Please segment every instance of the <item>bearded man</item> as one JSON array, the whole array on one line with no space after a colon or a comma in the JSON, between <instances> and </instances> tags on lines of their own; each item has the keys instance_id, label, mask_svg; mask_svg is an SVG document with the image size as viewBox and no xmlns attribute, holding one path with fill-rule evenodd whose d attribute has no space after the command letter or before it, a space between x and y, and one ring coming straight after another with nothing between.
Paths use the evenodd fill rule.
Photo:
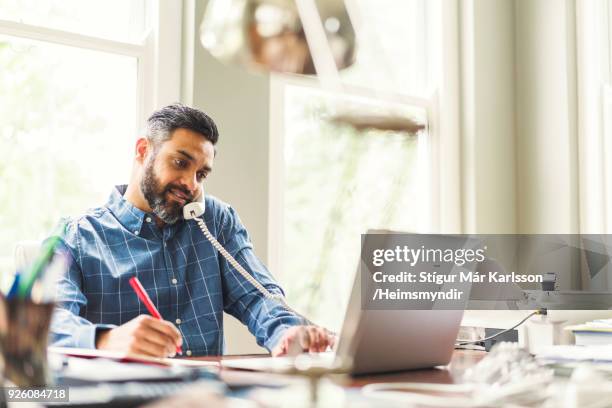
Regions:
<instances>
[{"instance_id":1,"label":"bearded man","mask_svg":"<svg viewBox=\"0 0 612 408\"><path fill-rule=\"evenodd\" d=\"M62 248L72 258L71 267L58 283L57 304L51 327L50 344L55 346L108 349L161 357L172 356L181 348L186 356L219 355L224 351L223 312L231 314L246 325L259 344L276 356L296 347L313 352L323 351L336 340L324 328L303 325L303 319L283 307L277 300L267 299L238 273L204 236L195 222L183 219L182 208L186 203L203 199L203 183L212 170L219 135L214 121L202 111L174 103L155 112L148 118L146 135L137 140L130 183L114 187L106 204L68 222ZM282 289L255 254L247 232L234 209L216 198L206 195L204 220L210 232L244 269L273 294L282 295ZM129 281L134 276L138 277L165 321L153 318L131 288Z\"/></svg>"}]
</instances>

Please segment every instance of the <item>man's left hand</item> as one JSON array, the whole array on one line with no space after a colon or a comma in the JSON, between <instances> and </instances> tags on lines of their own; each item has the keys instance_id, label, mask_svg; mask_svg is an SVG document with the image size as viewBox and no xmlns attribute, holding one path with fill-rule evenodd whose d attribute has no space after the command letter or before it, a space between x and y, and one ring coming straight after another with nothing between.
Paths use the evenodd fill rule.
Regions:
<instances>
[{"instance_id":1,"label":"man's left hand","mask_svg":"<svg viewBox=\"0 0 612 408\"><path fill-rule=\"evenodd\" d=\"M333 348L336 342L336 336L325 328L314 326L295 326L286 330L280 341L272 351L272 357L280 356L290 354L305 352L325 352L328 346Z\"/></svg>"}]
</instances>

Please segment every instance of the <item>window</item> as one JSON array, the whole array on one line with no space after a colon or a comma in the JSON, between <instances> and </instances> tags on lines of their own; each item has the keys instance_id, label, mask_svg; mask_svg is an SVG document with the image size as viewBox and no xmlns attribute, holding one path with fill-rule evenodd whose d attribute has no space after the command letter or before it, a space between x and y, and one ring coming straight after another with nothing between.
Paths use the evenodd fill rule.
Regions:
<instances>
[{"instance_id":1,"label":"window","mask_svg":"<svg viewBox=\"0 0 612 408\"><path fill-rule=\"evenodd\" d=\"M274 76L272 83L272 115L271 169L273 202L283 203L271 211L270 264L286 290L289 302L319 324L339 330L358 262L361 234L370 229L386 229L417 232L433 230L432 147L427 129L414 136L398 132L374 130L359 131L349 126L335 124L329 119L348 111L367 114L391 112L429 126L434 102L431 96L436 84L429 47L430 2L423 0L393 0L377 1L360 0L347 3L358 36L359 46L356 63L340 73L343 91L337 92L322 88L317 81Z\"/></svg>"},{"instance_id":2,"label":"window","mask_svg":"<svg viewBox=\"0 0 612 408\"><path fill-rule=\"evenodd\" d=\"M176 21L162 22L157 3L141 0L104 0L84 2L76 0L0 0L0 97L0 149L2 156L0 163L0 270L4 285L14 270L13 247L20 240L43 240L62 216L81 214L87 208L103 204L114 184L128 181L133 147L142 118L159 102L150 97L159 90L152 75L155 58L163 57L163 51L157 44L155 35L163 24L181 25Z\"/></svg>"}]
</instances>

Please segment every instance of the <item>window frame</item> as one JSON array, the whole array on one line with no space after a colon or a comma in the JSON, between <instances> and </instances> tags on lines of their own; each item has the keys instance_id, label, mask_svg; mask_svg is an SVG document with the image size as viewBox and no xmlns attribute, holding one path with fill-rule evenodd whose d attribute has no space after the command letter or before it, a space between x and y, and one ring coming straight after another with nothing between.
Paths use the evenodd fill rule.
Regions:
<instances>
[{"instance_id":1,"label":"window frame","mask_svg":"<svg viewBox=\"0 0 612 408\"><path fill-rule=\"evenodd\" d=\"M272 73L270 77L270 108L269 127L270 131L268 172L269 176L268 201L268 251L267 256L269 267L282 282L287 277L283 265L283 257L284 227L283 223L285 210L284 205L284 181L285 177L284 160L284 136L285 132L284 119L284 94L286 86L294 86L316 91L331 91L324 87L314 78L299 76L289 76ZM399 103L424 110L428 128L425 133L418 134L419 166L424 166L421 157L423 153L431 155L431 140L430 127L435 109L433 105L436 99L423 97L388 93L377 91L373 98L373 91L365 88L349 85L342 85L343 92L338 96L351 96L382 100L386 102ZM430 225L434 214L430 214L420 220ZM425 209L432 208L429 202L423 202L421 206ZM433 178L432 168L427 168L426 174ZM430 191L429 197L433 197L434 191Z\"/></svg>"},{"instance_id":2,"label":"window frame","mask_svg":"<svg viewBox=\"0 0 612 408\"><path fill-rule=\"evenodd\" d=\"M148 29L140 44L118 41L47 27L0 19L0 34L18 38L62 45L83 49L131 57L137 60L137 124L144 124L147 116L156 108L180 100L181 48L181 34L182 2L170 2L156 0L146 3L145 10ZM141 129L134 129L135 134Z\"/></svg>"}]
</instances>

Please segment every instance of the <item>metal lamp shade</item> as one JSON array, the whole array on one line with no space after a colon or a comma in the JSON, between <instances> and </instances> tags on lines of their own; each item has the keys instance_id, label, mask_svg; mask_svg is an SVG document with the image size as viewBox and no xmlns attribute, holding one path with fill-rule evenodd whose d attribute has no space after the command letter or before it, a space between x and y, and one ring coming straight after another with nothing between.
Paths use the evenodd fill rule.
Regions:
<instances>
[{"instance_id":1,"label":"metal lamp shade","mask_svg":"<svg viewBox=\"0 0 612 408\"><path fill-rule=\"evenodd\" d=\"M294 0L210 0L204 15L200 30L201 43L214 57L226 63L242 65L248 69L310 75L316 74L315 65L313 61L313 47L309 45L298 6ZM324 31L328 49L338 70L351 66L355 59L355 33L342 0L321 0L315 2L319 17L318 21L311 21L307 24L318 24L315 28Z\"/></svg>"}]
</instances>

